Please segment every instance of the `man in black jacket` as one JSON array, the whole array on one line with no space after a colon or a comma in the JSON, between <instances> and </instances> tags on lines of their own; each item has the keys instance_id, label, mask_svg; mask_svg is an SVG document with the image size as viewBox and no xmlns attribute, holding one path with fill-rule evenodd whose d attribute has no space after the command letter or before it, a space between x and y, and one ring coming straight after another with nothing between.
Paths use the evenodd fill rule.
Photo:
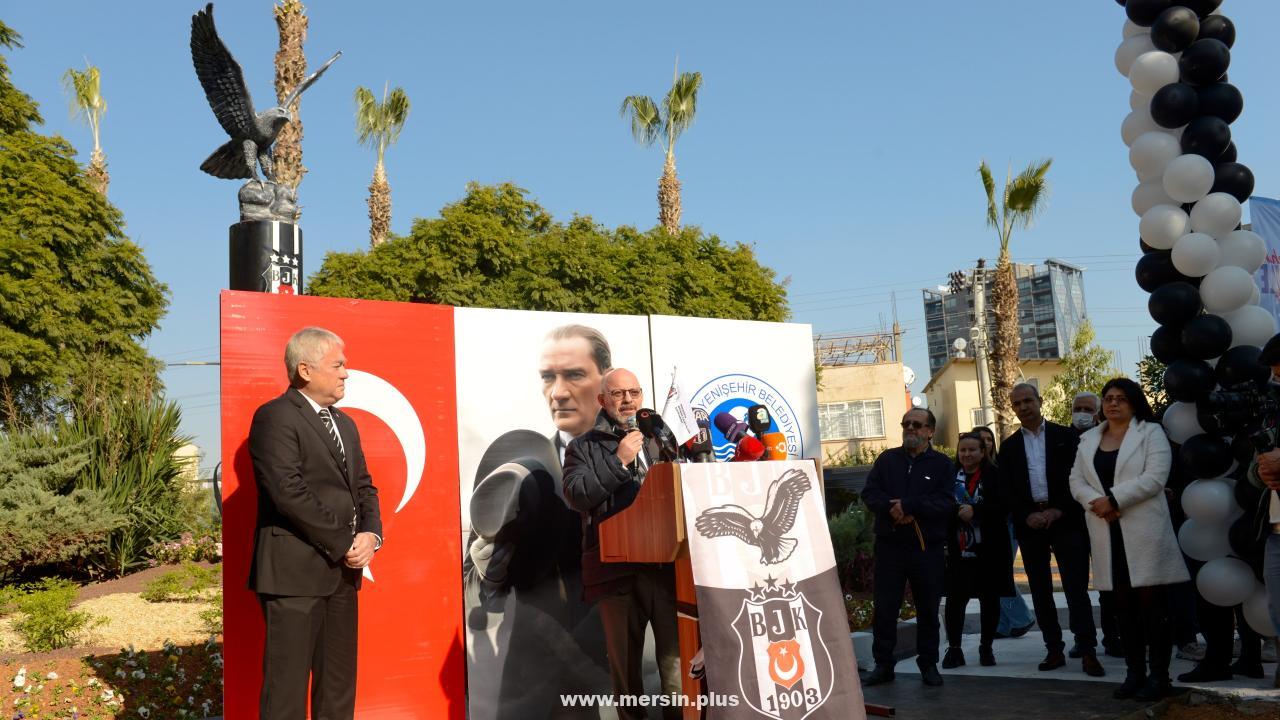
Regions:
<instances>
[{"instance_id":1,"label":"man in black jacket","mask_svg":"<svg viewBox=\"0 0 1280 720\"><path fill-rule=\"evenodd\" d=\"M945 562L944 549L949 521L956 511L954 492L954 469L949 459L929 446L937 422L931 411L919 408L908 411L902 419L903 446L884 451L876 460L862 493L862 500L875 514L873 654L876 668L862 681L866 687L894 680L896 629L906 582L910 583L917 612L917 661L925 685L938 686L944 682L937 669L939 642L939 605L944 583Z\"/></svg>"},{"instance_id":2,"label":"man in black jacket","mask_svg":"<svg viewBox=\"0 0 1280 720\"><path fill-rule=\"evenodd\" d=\"M1069 624L1082 657L1082 670L1093 677L1106 674L1096 655L1096 629L1088 589L1089 567L1089 543L1082 508L1070 494L1069 479L1078 444L1078 436L1072 429L1048 421L1042 416L1040 395L1035 387L1025 383L1014 386L1009 399L1022 427L1003 441L998 457L1001 479L1031 590L1035 615L1047 649L1046 659L1038 665L1042 672L1066 665L1065 645L1053 595L1050 552L1056 559L1069 610Z\"/></svg>"},{"instance_id":3,"label":"man in black jacket","mask_svg":"<svg viewBox=\"0 0 1280 720\"><path fill-rule=\"evenodd\" d=\"M680 660L676 614L674 570L672 564L604 563L600 559L599 523L631 506L654 458L646 449L643 435L634 428L634 418L643 403L643 392L634 373L617 367L604 375L598 400L602 408L594 428L570 442L565 453L563 485L566 502L583 516L582 581L586 601L598 601L614 695L644 695L641 666L646 627L652 624L662 694L677 695L681 692ZM646 718L644 707L637 704L618 708L620 718ZM663 707L664 717L679 718L681 709L674 704Z\"/></svg>"}]
</instances>

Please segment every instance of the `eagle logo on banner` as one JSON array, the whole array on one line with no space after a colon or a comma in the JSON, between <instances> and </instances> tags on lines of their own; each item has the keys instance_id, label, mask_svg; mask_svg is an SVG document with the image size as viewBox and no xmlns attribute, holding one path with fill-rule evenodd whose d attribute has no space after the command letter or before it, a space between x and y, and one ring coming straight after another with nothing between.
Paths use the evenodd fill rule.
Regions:
<instances>
[{"instance_id":1,"label":"eagle logo on banner","mask_svg":"<svg viewBox=\"0 0 1280 720\"><path fill-rule=\"evenodd\" d=\"M791 582L780 583L770 576L763 588L757 585L751 589L732 624L739 643L738 679L740 696L760 714L779 720L802 720L825 703L832 691L834 671L833 661L818 629L822 614Z\"/></svg>"},{"instance_id":2,"label":"eagle logo on banner","mask_svg":"<svg viewBox=\"0 0 1280 720\"><path fill-rule=\"evenodd\" d=\"M779 564L787 560L795 550L798 543L795 539L782 536L793 528L802 497L811 487L811 482L804 470L790 469L770 484L762 516L758 517L741 506L729 504L708 508L696 518L695 527L706 538L729 536L735 537L747 544L761 549L761 565Z\"/></svg>"}]
</instances>

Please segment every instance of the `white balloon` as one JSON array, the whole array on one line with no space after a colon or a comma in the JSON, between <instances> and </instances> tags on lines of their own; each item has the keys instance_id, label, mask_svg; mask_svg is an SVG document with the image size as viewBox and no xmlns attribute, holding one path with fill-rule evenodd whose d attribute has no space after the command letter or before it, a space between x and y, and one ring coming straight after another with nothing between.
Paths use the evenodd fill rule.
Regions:
<instances>
[{"instance_id":1,"label":"white balloon","mask_svg":"<svg viewBox=\"0 0 1280 720\"><path fill-rule=\"evenodd\" d=\"M1274 637L1278 634L1269 610L1267 588L1261 583L1256 583L1254 590L1244 603L1242 608L1245 619L1249 626L1260 635L1266 638Z\"/></svg>"},{"instance_id":2,"label":"white balloon","mask_svg":"<svg viewBox=\"0 0 1280 720\"><path fill-rule=\"evenodd\" d=\"M1252 274L1242 268L1231 265L1223 265L1206 274L1200 286L1201 299L1206 310L1211 313L1222 315L1242 308L1250 301L1254 284Z\"/></svg>"},{"instance_id":3,"label":"white balloon","mask_svg":"<svg viewBox=\"0 0 1280 720\"><path fill-rule=\"evenodd\" d=\"M1251 297L1247 304L1248 305L1260 305L1260 291L1256 283L1252 284Z\"/></svg>"},{"instance_id":4,"label":"white balloon","mask_svg":"<svg viewBox=\"0 0 1280 720\"><path fill-rule=\"evenodd\" d=\"M1122 41L1117 48L1114 58L1117 70L1126 77L1130 75L1132 66L1139 56L1157 50L1151 39L1149 33L1144 34L1135 34ZM1148 91L1148 95L1153 94Z\"/></svg>"},{"instance_id":5,"label":"white balloon","mask_svg":"<svg viewBox=\"0 0 1280 720\"><path fill-rule=\"evenodd\" d=\"M1143 214L1139 226L1141 238L1151 247L1164 250L1172 249L1177 240L1189 231L1189 217L1179 206L1168 204L1161 204L1153 207Z\"/></svg>"},{"instance_id":6,"label":"white balloon","mask_svg":"<svg viewBox=\"0 0 1280 720\"><path fill-rule=\"evenodd\" d=\"M1123 38L1127 39L1131 37L1149 32L1149 28L1137 25L1127 18L1123 26Z\"/></svg>"},{"instance_id":7,"label":"white balloon","mask_svg":"<svg viewBox=\"0 0 1280 720\"><path fill-rule=\"evenodd\" d=\"M1148 108L1142 107L1131 111L1122 122L1121 131L1121 137L1125 144L1130 146L1140 136L1145 133L1164 130L1152 118Z\"/></svg>"},{"instance_id":8,"label":"white balloon","mask_svg":"<svg viewBox=\"0 0 1280 720\"><path fill-rule=\"evenodd\" d=\"M1162 177L1169 163L1183 153L1179 141L1169 134L1162 132L1147 132L1135 139L1130 148L1129 158L1131 165L1144 181L1158 177Z\"/></svg>"},{"instance_id":9,"label":"white balloon","mask_svg":"<svg viewBox=\"0 0 1280 720\"><path fill-rule=\"evenodd\" d=\"M1163 185L1167 194L1179 203L1196 203L1208 194L1214 182L1214 167L1205 157L1195 154L1184 154L1172 160L1167 167L1163 177Z\"/></svg>"},{"instance_id":10,"label":"white balloon","mask_svg":"<svg viewBox=\"0 0 1280 720\"><path fill-rule=\"evenodd\" d=\"M1232 506L1236 504L1231 486L1220 480L1196 480L1188 485L1183 492L1181 503L1186 515L1204 525L1221 525L1225 531L1225 522L1230 515ZM1221 535L1225 542L1226 532Z\"/></svg>"},{"instance_id":11,"label":"white balloon","mask_svg":"<svg viewBox=\"0 0 1280 720\"><path fill-rule=\"evenodd\" d=\"M1233 196L1223 192L1215 192L1207 195L1194 206L1190 214L1191 226L1193 231L1206 233L1216 238L1224 236L1233 231L1240 224L1242 213L1241 203Z\"/></svg>"},{"instance_id":12,"label":"white balloon","mask_svg":"<svg viewBox=\"0 0 1280 720\"><path fill-rule=\"evenodd\" d=\"M1140 55L1133 62L1129 70L1128 76L1135 91L1148 95L1153 95L1166 85L1178 82L1180 75L1178 60L1171 54L1157 49ZM1117 65L1121 61L1117 52Z\"/></svg>"},{"instance_id":13,"label":"white balloon","mask_svg":"<svg viewBox=\"0 0 1280 720\"><path fill-rule=\"evenodd\" d=\"M1201 277L1206 275L1219 265L1220 251L1217 241L1207 234L1192 232L1177 239L1172 249L1172 263L1179 272L1190 277Z\"/></svg>"},{"instance_id":14,"label":"white balloon","mask_svg":"<svg viewBox=\"0 0 1280 720\"><path fill-rule=\"evenodd\" d=\"M1265 261L1267 249L1264 240L1254 232L1246 230L1236 230L1220 237L1219 242L1222 253L1220 263L1224 265L1233 265L1242 268L1250 273L1256 272Z\"/></svg>"},{"instance_id":15,"label":"white balloon","mask_svg":"<svg viewBox=\"0 0 1280 720\"><path fill-rule=\"evenodd\" d=\"M1225 607L1230 607L1244 602L1253 592L1257 583L1252 571L1244 561L1233 557L1224 557L1209 561L1201 568L1196 577L1196 586L1202 597L1212 604Z\"/></svg>"},{"instance_id":16,"label":"white balloon","mask_svg":"<svg viewBox=\"0 0 1280 720\"><path fill-rule=\"evenodd\" d=\"M1131 110L1137 110L1143 108L1149 109L1151 97L1134 91L1131 91L1129 102Z\"/></svg>"},{"instance_id":17,"label":"white balloon","mask_svg":"<svg viewBox=\"0 0 1280 720\"><path fill-rule=\"evenodd\" d=\"M1134 190L1131 199L1131 204L1135 213L1140 217L1157 205L1166 205L1177 206L1176 202L1164 191L1162 178L1157 178L1140 183Z\"/></svg>"},{"instance_id":18,"label":"white balloon","mask_svg":"<svg viewBox=\"0 0 1280 720\"><path fill-rule=\"evenodd\" d=\"M1232 330L1232 347L1243 345L1250 345L1261 347L1276 334L1275 318L1270 311L1257 305L1246 305L1241 308L1224 316Z\"/></svg>"},{"instance_id":19,"label":"white balloon","mask_svg":"<svg viewBox=\"0 0 1280 720\"><path fill-rule=\"evenodd\" d=\"M1177 534L1179 544L1183 552L1191 558L1204 562L1226 557L1231 550L1228 538L1229 525L1221 522L1203 522L1189 517L1180 527Z\"/></svg>"},{"instance_id":20,"label":"white balloon","mask_svg":"<svg viewBox=\"0 0 1280 720\"><path fill-rule=\"evenodd\" d=\"M1194 403L1180 402L1174 402L1168 406L1163 416L1162 423L1170 440L1179 444L1183 443L1189 438L1204 432L1200 425L1196 416L1196 407Z\"/></svg>"}]
</instances>

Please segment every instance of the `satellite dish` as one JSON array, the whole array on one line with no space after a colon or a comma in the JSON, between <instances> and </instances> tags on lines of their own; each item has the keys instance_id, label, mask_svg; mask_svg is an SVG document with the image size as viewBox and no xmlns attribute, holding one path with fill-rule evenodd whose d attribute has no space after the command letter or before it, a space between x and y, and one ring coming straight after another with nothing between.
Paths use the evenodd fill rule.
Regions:
<instances>
[{"instance_id":1,"label":"satellite dish","mask_svg":"<svg viewBox=\"0 0 1280 720\"><path fill-rule=\"evenodd\" d=\"M916 380L916 374L910 367L904 366L903 369L903 374L904 384L909 386Z\"/></svg>"},{"instance_id":2,"label":"satellite dish","mask_svg":"<svg viewBox=\"0 0 1280 720\"><path fill-rule=\"evenodd\" d=\"M911 403L914 408L919 408L924 406L924 399L920 395L916 395L912 397Z\"/></svg>"}]
</instances>

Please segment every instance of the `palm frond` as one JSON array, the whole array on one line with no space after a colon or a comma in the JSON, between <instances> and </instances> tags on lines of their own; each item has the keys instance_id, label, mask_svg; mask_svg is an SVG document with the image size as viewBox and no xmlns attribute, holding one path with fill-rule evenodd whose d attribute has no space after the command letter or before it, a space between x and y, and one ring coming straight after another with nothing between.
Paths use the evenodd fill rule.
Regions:
<instances>
[{"instance_id":1,"label":"palm frond","mask_svg":"<svg viewBox=\"0 0 1280 720\"><path fill-rule=\"evenodd\" d=\"M1013 217L1014 221L1022 227L1029 227L1046 202L1048 194L1048 186L1046 175L1052 161L1044 160L1037 163L1032 163L1010 182L1006 190L1006 202L1007 210Z\"/></svg>"},{"instance_id":2,"label":"palm frond","mask_svg":"<svg viewBox=\"0 0 1280 720\"><path fill-rule=\"evenodd\" d=\"M978 172L980 176L988 200L987 219L987 224L992 227L999 227L999 218L998 211L995 199L995 183L990 168L984 159L980 164Z\"/></svg>"},{"instance_id":3,"label":"palm frond","mask_svg":"<svg viewBox=\"0 0 1280 720\"><path fill-rule=\"evenodd\" d=\"M99 68L88 64L84 72L69 68L64 74L62 80L69 97L72 117L84 116L92 124L96 118L106 112L107 106L101 95L101 76Z\"/></svg>"},{"instance_id":4,"label":"palm frond","mask_svg":"<svg viewBox=\"0 0 1280 720\"><path fill-rule=\"evenodd\" d=\"M406 92L400 87L396 87L385 97L383 104L383 111L386 122L386 145L395 144L410 112L410 102Z\"/></svg>"},{"instance_id":5,"label":"palm frond","mask_svg":"<svg viewBox=\"0 0 1280 720\"><path fill-rule=\"evenodd\" d=\"M662 126L662 119L657 105L651 97L636 95L624 98L619 111L621 117L629 117L632 135L637 142L645 146L650 146L658 139Z\"/></svg>"},{"instance_id":6,"label":"palm frond","mask_svg":"<svg viewBox=\"0 0 1280 720\"><path fill-rule=\"evenodd\" d=\"M666 114L666 124L665 131L669 145L674 145L675 140L692 125L696 112L697 95L702 83L701 72L685 72L679 74L664 99Z\"/></svg>"}]
</instances>

